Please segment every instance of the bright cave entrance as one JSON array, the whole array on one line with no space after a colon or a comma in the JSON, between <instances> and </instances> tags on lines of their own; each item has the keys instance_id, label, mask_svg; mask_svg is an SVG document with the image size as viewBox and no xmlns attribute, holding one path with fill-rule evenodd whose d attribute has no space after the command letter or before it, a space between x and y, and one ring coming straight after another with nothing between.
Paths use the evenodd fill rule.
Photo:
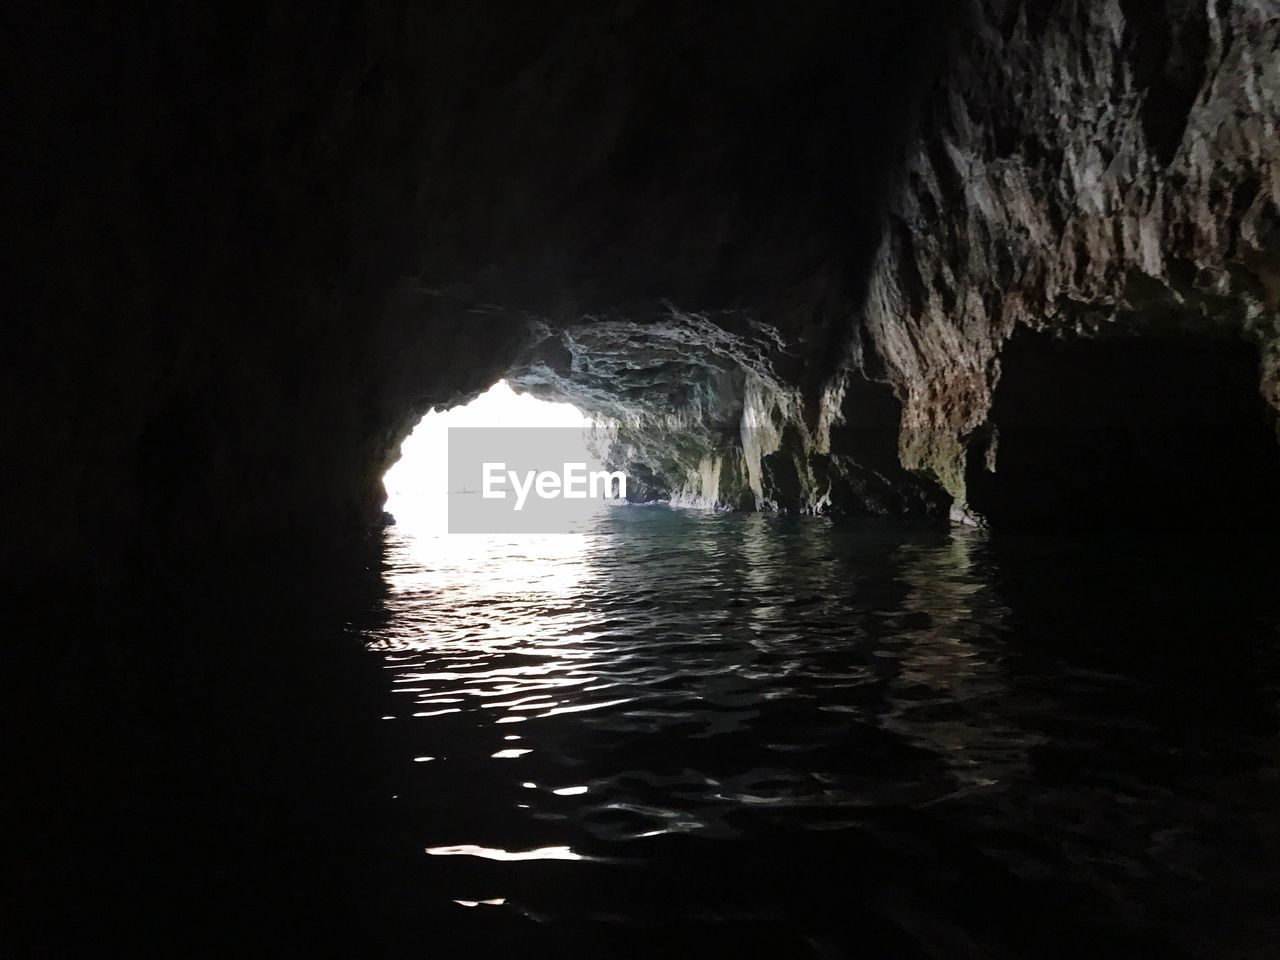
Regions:
<instances>
[{"instance_id":1,"label":"bright cave entrance","mask_svg":"<svg viewBox=\"0 0 1280 960\"><path fill-rule=\"evenodd\" d=\"M442 536L448 532L448 438L450 428L583 428L582 459L592 470L600 466L587 447L585 430L592 424L592 419L570 403L541 400L529 394L517 393L505 380L501 380L467 404L426 414L402 444L400 459L384 474L384 485L387 495L385 510L393 516L398 527L418 535Z\"/></svg>"}]
</instances>

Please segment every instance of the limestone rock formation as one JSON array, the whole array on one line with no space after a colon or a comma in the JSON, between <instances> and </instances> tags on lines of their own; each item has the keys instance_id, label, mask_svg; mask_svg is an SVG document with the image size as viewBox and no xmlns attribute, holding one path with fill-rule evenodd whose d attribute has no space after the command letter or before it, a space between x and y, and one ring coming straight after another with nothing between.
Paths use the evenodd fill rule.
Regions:
<instances>
[{"instance_id":1,"label":"limestone rock formation","mask_svg":"<svg viewBox=\"0 0 1280 960\"><path fill-rule=\"evenodd\" d=\"M928 469L963 506L969 441L981 435L1000 374L1002 346L1020 325L1089 337L1120 331L1156 338L1181 332L1234 336L1256 345L1262 360L1258 385L1272 407L1280 410L1280 6L1274 2L1114 1L1095 3L982 3L920 118L920 133L906 158L902 183L891 204L862 319L903 405L902 458L906 466Z\"/></svg>"},{"instance_id":2,"label":"limestone rock formation","mask_svg":"<svg viewBox=\"0 0 1280 960\"><path fill-rule=\"evenodd\" d=\"M561 2L508 10L399 3L272 5L249 21L230 10L142 15L33 7L14 36L8 213L22 277L12 294L4 364L6 571L38 575L72 572L103 579L181 548L224 557L358 536L379 514L382 474L422 413L468 399L504 375L520 388L576 402L611 421L614 460L628 463L651 496L743 508L974 517L971 489L1008 449L996 420L1005 345L1033 327L1090 339L1123 331L1149 343L1177 334L1200 344L1242 344L1262 358L1254 386L1280 407L1280 8L1274 0L999 0L680 6ZM1177 358L1148 370L1154 381L1183 368Z\"/></svg>"},{"instance_id":3,"label":"limestone rock formation","mask_svg":"<svg viewBox=\"0 0 1280 960\"><path fill-rule=\"evenodd\" d=\"M1260 351L1258 386L1273 408L1280 409L1280 11L1274 3L1116 2L972 4L944 71L929 90L886 208L864 300L848 318L832 310L822 316L845 355L813 354L769 324L770 312L705 315L672 309L654 321L582 318L563 332L567 364L544 382L551 392L625 419L631 457L659 470L677 497L703 502L804 510L927 511L941 500L933 480L954 500L953 517L973 520L967 501L966 467L999 468L988 421L1003 345L1019 326L1089 337L1120 333L1153 338L1191 334L1242 339ZM664 346L668 346L689 397L663 390ZM883 432L900 418L900 464L885 455ZM629 404L614 390L634 380L642 395ZM777 356L803 356L802 369L777 370ZM602 381L591 368L597 354L614 358ZM876 382L889 384L898 403L875 394Z\"/></svg>"}]
</instances>

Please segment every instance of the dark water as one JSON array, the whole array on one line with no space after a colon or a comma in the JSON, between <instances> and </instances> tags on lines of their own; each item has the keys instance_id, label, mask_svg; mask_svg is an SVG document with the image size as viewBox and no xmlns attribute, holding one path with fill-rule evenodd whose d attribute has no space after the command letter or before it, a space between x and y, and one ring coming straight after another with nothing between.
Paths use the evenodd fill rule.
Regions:
<instances>
[{"instance_id":1,"label":"dark water","mask_svg":"<svg viewBox=\"0 0 1280 960\"><path fill-rule=\"evenodd\" d=\"M395 748L385 798L419 861L399 895L456 910L463 946L524 943L587 950L587 955L726 955L771 947L780 956L1074 956L1108 946L1124 955L1275 955L1280 948L1280 614L1274 592L1223 557L1183 555L1176 538L1159 548L990 541L979 532L633 509L610 511L592 536L505 543L467 540L470 550L389 534L385 624L360 633L387 673L384 720Z\"/></svg>"},{"instance_id":2,"label":"dark water","mask_svg":"<svg viewBox=\"0 0 1280 960\"><path fill-rule=\"evenodd\" d=\"M1186 542L1025 540L887 524L633 509L609 510L592 536L512 542L422 540L394 527L364 576L295 584L280 572L243 575L235 586L177 563L176 585L122 602L117 615L55 630L57 604L39 608L6 649L29 654L5 666L6 769L12 772L4 841L11 893L0 899L0 956L687 957L1280 957L1280 575L1231 546Z\"/></svg>"}]
</instances>

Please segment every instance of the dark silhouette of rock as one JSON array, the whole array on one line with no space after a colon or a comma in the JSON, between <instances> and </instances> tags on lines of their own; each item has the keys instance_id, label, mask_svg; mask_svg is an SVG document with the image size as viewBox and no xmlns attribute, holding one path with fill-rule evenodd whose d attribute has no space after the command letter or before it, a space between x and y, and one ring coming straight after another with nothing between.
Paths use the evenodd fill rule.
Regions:
<instances>
[{"instance_id":1,"label":"dark silhouette of rock","mask_svg":"<svg viewBox=\"0 0 1280 960\"><path fill-rule=\"evenodd\" d=\"M520 388L617 419L615 458L646 472L646 488L680 499L747 508L970 517L971 452L986 435L1005 341L1020 327L1068 330L1085 338L1116 327L1153 340L1169 334L1235 338L1260 356L1259 388L1273 409L1280 405L1279 19L1260 3L830 2L790 9L760 3L717 8L550 3L515 10L397 3L270 5L254 14L173 8L160 15L28 5L13 16L6 204L19 281L10 295L4 349L5 570L18 575L75 574L105 582L179 546L213 557L343 543L379 520L382 474L422 413L468 399L504 375Z\"/></svg>"}]
</instances>

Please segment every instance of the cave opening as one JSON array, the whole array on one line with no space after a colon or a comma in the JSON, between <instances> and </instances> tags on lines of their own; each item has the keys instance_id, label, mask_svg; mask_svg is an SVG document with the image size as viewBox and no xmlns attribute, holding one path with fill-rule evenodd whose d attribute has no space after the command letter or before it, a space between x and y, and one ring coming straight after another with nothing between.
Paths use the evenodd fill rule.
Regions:
<instances>
[{"instance_id":1,"label":"cave opening","mask_svg":"<svg viewBox=\"0 0 1280 960\"><path fill-rule=\"evenodd\" d=\"M467 403L426 413L401 444L400 457L384 474L383 483L387 497L384 508L397 525L416 534L441 535L447 532L449 431L453 428L583 428L582 460L595 466L596 458L586 445L586 430L593 420L573 404L540 399L528 393L517 393L504 379Z\"/></svg>"},{"instance_id":2,"label":"cave opening","mask_svg":"<svg viewBox=\"0 0 1280 960\"><path fill-rule=\"evenodd\" d=\"M1165 533L1173 538L1190 534L1238 542L1280 530L1280 452L1276 445L1276 416L1260 395L1258 351L1249 343L1224 337L1186 334L1163 338L1115 336L1087 339L1027 332L1006 343L988 429L971 438L967 483L971 504L998 530Z\"/></svg>"}]
</instances>

